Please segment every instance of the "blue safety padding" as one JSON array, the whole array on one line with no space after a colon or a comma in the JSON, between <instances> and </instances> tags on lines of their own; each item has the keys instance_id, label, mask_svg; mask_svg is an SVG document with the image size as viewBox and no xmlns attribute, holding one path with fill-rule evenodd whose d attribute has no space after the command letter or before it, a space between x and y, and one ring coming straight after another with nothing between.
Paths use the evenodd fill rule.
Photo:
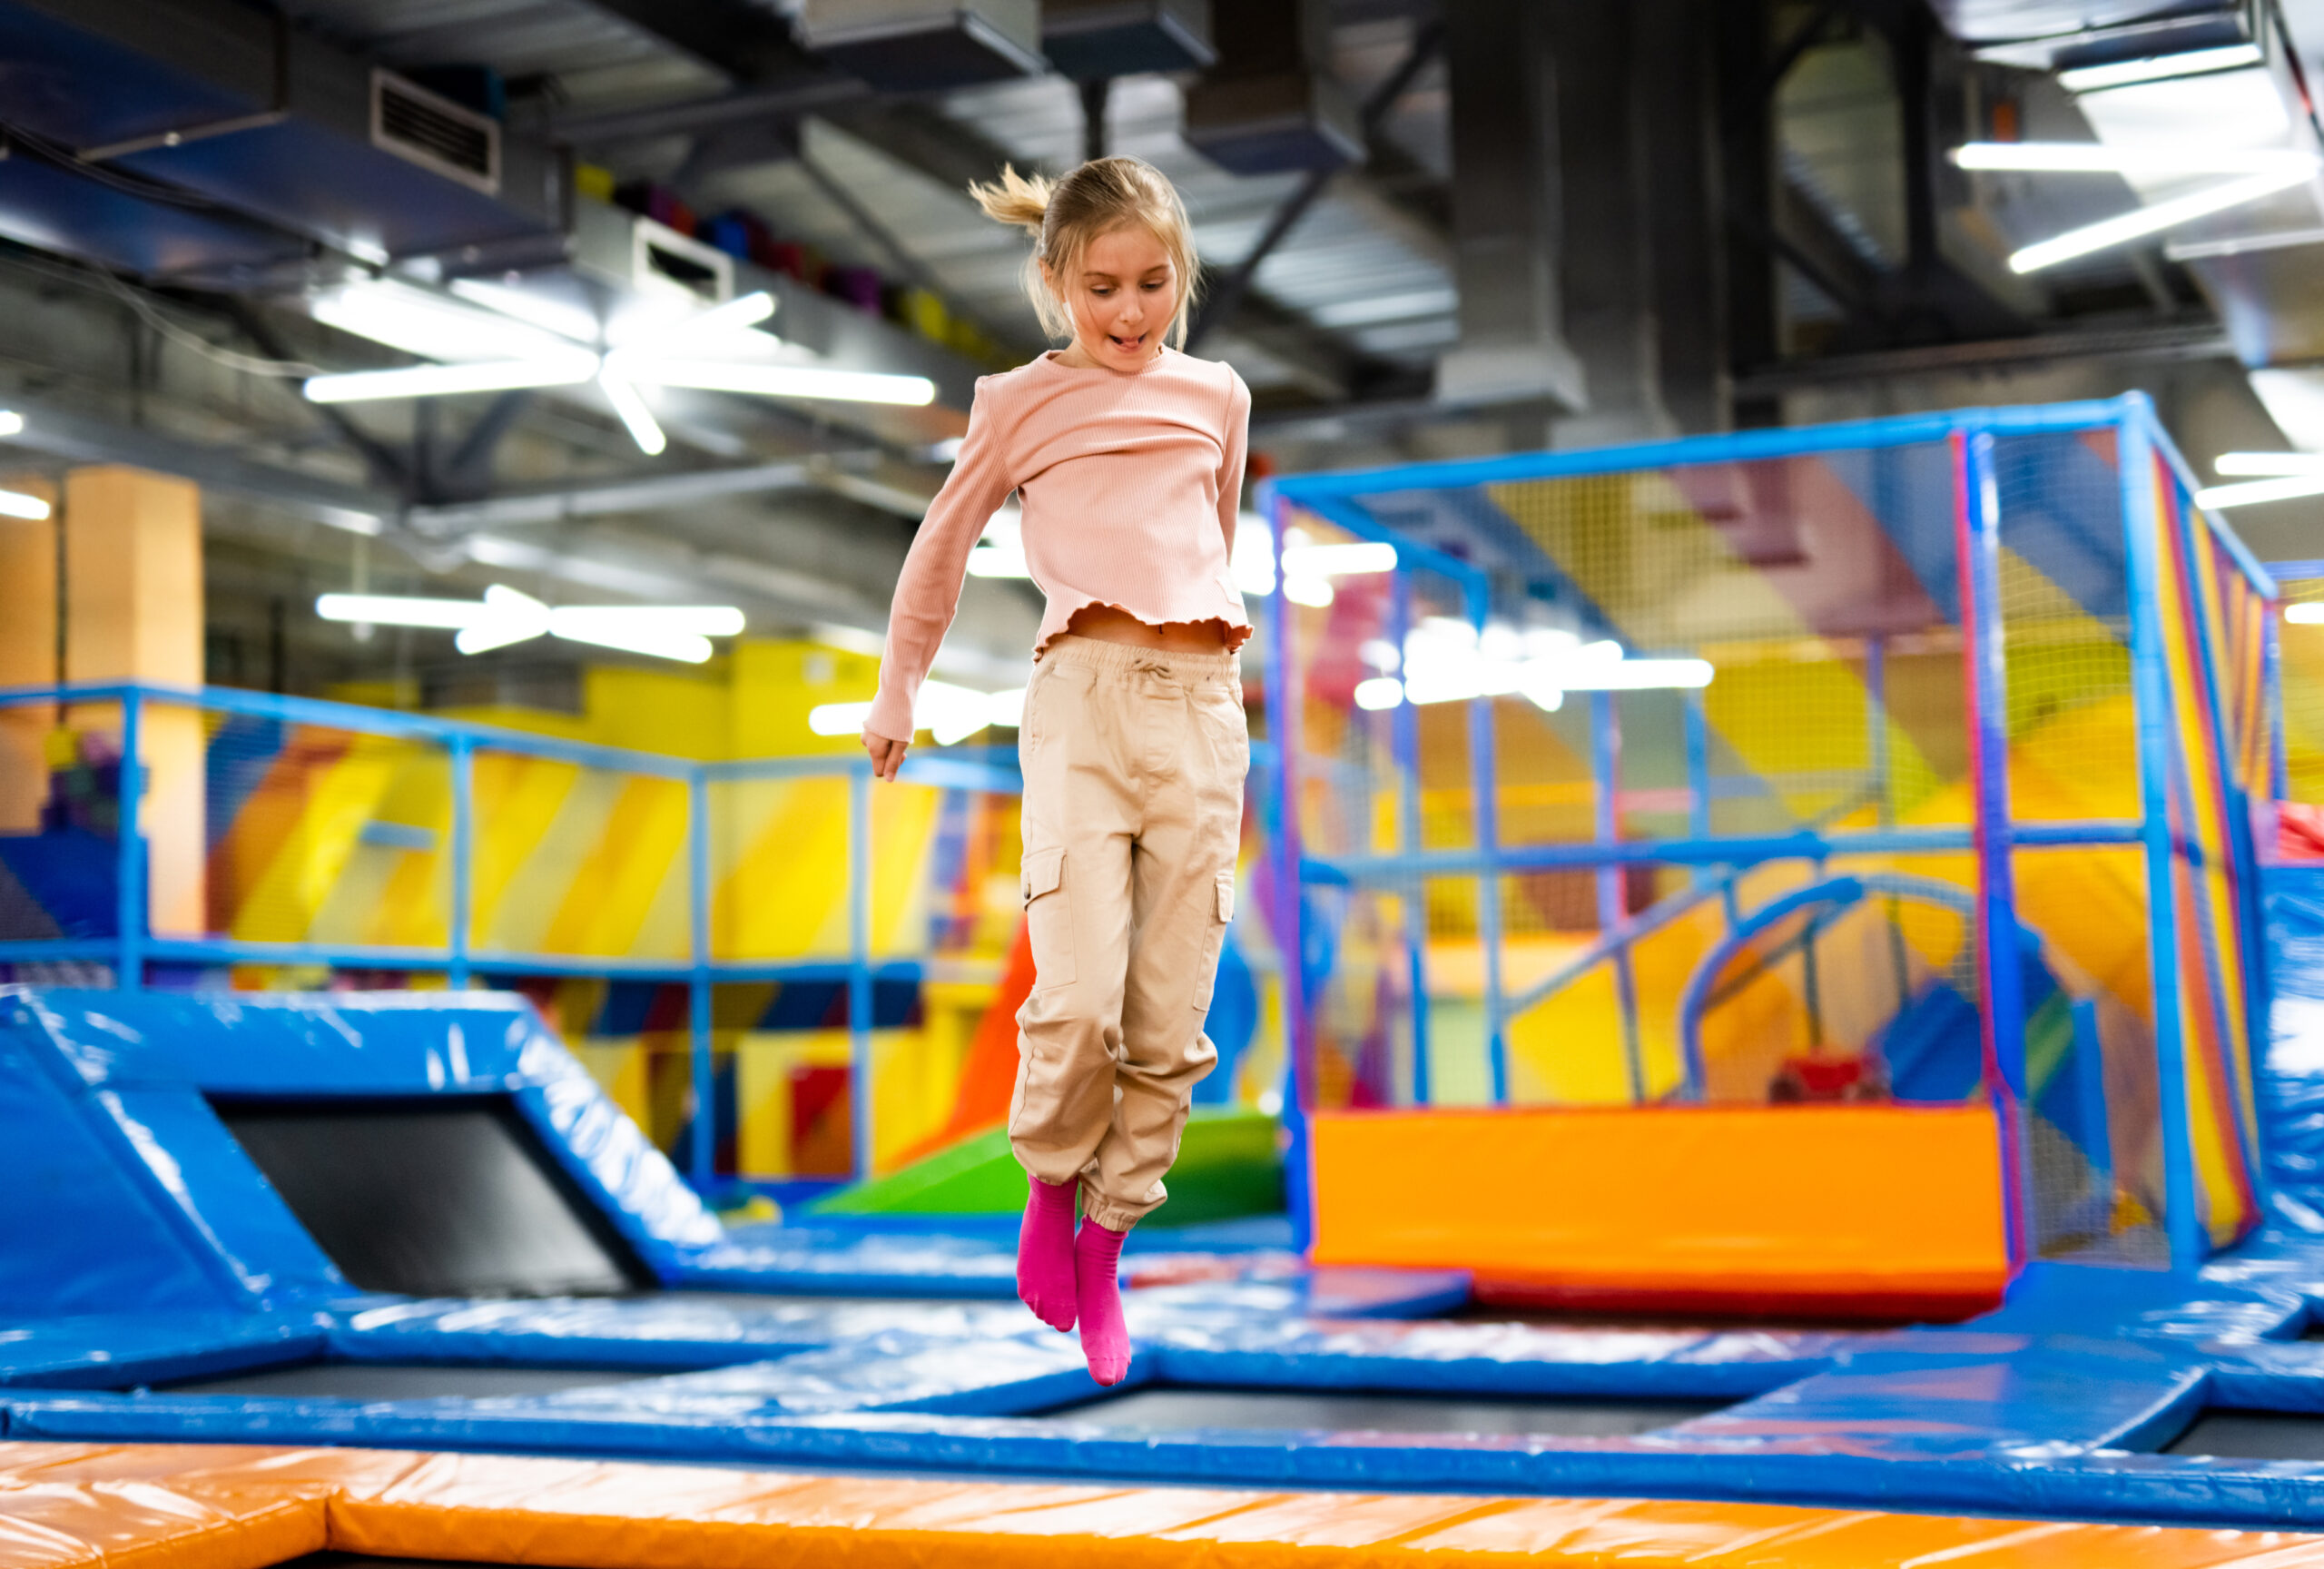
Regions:
<instances>
[{"instance_id":1,"label":"blue safety padding","mask_svg":"<svg viewBox=\"0 0 2324 1569\"><path fill-rule=\"evenodd\" d=\"M118 1126L164 1189L185 1228L201 1238L200 1249L230 1268L237 1290L256 1306L314 1296L348 1298L354 1290L290 1210L200 1092L182 1086L128 1087L101 1090L92 1100L97 1110Z\"/></svg>"},{"instance_id":2,"label":"blue safety padding","mask_svg":"<svg viewBox=\"0 0 2324 1569\"><path fill-rule=\"evenodd\" d=\"M2324 1233L2324 867L2270 868L2262 873L2271 1002L2269 1033L2256 1090L2260 1140L2271 1206L2280 1219L2308 1231Z\"/></svg>"},{"instance_id":3,"label":"blue safety padding","mask_svg":"<svg viewBox=\"0 0 2324 1569\"><path fill-rule=\"evenodd\" d=\"M1812 1434L1820 1445L1903 1456L1951 1457L2015 1446L2139 1448L2166 1441L2186 1425L2201 1400L2206 1369L2192 1349L2161 1342L2056 1337L2012 1353L1965 1350L1952 1356L1925 1349L1860 1350L1842 1367L1822 1372L1728 1409L1694 1419L1672 1431L1699 1441L1782 1440Z\"/></svg>"},{"instance_id":4,"label":"blue safety padding","mask_svg":"<svg viewBox=\"0 0 2324 1569\"><path fill-rule=\"evenodd\" d=\"M54 928L44 935L64 939L110 938L118 935L117 883L119 853L117 842L81 828L64 827L31 834L0 834L0 865Z\"/></svg>"},{"instance_id":5,"label":"blue safety padding","mask_svg":"<svg viewBox=\"0 0 2324 1569\"><path fill-rule=\"evenodd\" d=\"M0 1250L0 1303L54 1312L148 1306L267 1308L348 1296L349 1288L211 1110L207 1096L294 1099L507 1094L558 1165L662 1281L683 1278L696 1256L724 1246L724 1231L668 1161L554 1038L526 1000L509 993L266 995L12 988L0 994L0 1126L20 1119L36 1130L0 1144L0 1174L13 1186L70 1192L23 1248ZM74 1201L93 1208L83 1223L71 1220Z\"/></svg>"},{"instance_id":6,"label":"blue safety padding","mask_svg":"<svg viewBox=\"0 0 2324 1569\"><path fill-rule=\"evenodd\" d=\"M144 1168L119 1127L75 1089L62 1065L38 1053L15 1050L8 1017L24 1012L23 1003L0 996L0 1166L5 1166L7 1201L0 1206L0 1312L63 1315L118 1311L126 1308L202 1314L240 1305L229 1278L205 1264L172 1207L165 1186L136 1179Z\"/></svg>"},{"instance_id":7,"label":"blue safety padding","mask_svg":"<svg viewBox=\"0 0 2324 1569\"><path fill-rule=\"evenodd\" d=\"M304 1360L320 1354L325 1343L324 1327L314 1316L212 1313L182 1314L127 1313L57 1317L0 1329L0 1384L55 1388L123 1388L228 1373L255 1367Z\"/></svg>"},{"instance_id":8,"label":"blue safety padding","mask_svg":"<svg viewBox=\"0 0 2324 1569\"><path fill-rule=\"evenodd\" d=\"M2203 1339L2262 1337L2296 1332L2308 1315L2300 1291L2259 1282L2246 1283L2207 1273L2201 1281L2173 1271L2031 1262L2011 1284L2003 1307L1975 1321L1979 1329L2034 1334L2086 1334L2094 1324L2117 1327L2128 1333Z\"/></svg>"},{"instance_id":9,"label":"blue safety padding","mask_svg":"<svg viewBox=\"0 0 2324 1569\"><path fill-rule=\"evenodd\" d=\"M635 1299L569 1298L537 1301L397 1300L340 1316L327 1334L330 1355L343 1361L698 1371L824 1348L837 1342L881 1333L904 1332L958 1340L1004 1334L1026 1322L1021 1308L911 1301L793 1302L772 1298L763 1307L692 1299L683 1291Z\"/></svg>"},{"instance_id":10,"label":"blue safety padding","mask_svg":"<svg viewBox=\"0 0 2324 1569\"><path fill-rule=\"evenodd\" d=\"M987 1238L945 1235L864 1233L815 1227L787 1227L760 1231L752 1241L727 1240L684 1253L673 1283L707 1288L756 1290L814 1295L964 1298L1013 1300L1016 1295L1014 1247Z\"/></svg>"}]
</instances>

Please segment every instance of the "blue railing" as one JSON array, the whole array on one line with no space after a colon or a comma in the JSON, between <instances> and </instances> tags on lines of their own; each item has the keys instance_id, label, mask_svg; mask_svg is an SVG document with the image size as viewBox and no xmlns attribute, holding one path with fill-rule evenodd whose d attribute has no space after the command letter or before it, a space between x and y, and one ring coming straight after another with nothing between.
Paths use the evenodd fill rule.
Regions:
<instances>
[{"instance_id":1,"label":"blue railing","mask_svg":"<svg viewBox=\"0 0 2324 1569\"><path fill-rule=\"evenodd\" d=\"M853 1080L852 1141L857 1174L872 1169L872 1001L876 982L920 980L919 960L875 958L872 939L871 764L862 755L706 762L546 736L501 727L340 703L213 687L191 688L145 683L81 683L0 689L0 708L119 706L122 746L114 849L114 931L108 936L0 942L0 963L87 962L109 964L120 987L143 986L150 965L299 964L441 973L458 990L478 976L573 976L687 983L691 1065L696 1104L684 1165L699 1186L714 1180L715 1137L712 987L722 982L838 982L845 985ZM441 746L449 763L448 921L443 944L399 946L155 934L148 920L144 731L155 706L321 727ZM684 958L660 960L554 952L478 950L474 942L472 900L477 844L473 759L478 749L684 783L686 789L687 935ZM712 952L711 786L732 782L844 777L847 781L847 953L829 959L719 959ZM1022 793L1021 776L1011 764L938 752L911 755L900 777L912 784L1011 794Z\"/></svg>"}]
</instances>

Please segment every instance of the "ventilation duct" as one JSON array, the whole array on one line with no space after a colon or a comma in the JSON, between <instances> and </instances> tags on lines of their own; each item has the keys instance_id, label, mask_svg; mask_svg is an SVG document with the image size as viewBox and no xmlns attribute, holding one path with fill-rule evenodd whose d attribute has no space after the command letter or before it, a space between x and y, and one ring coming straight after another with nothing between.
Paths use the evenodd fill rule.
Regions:
<instances>
[{"instance_id":1,"label":"ventilation duct","mask_svg":"<svg viewBox=\"0 0 2324 1569\"><path fill-rule=\"evenodd\" d=\"M500 183L500 127L497 122L386 71L375 70L371 76L371 144L487 194L497 193Z\"/></svg>"},{"instance_id":2,"label":"ventilation duct","mask_svg":"<svg viewBox=\"0 0 2324 1569\"><path fill-rule=\"evenodd\" d=\"M145 181L173 189L192 210L241 215L375 262L455 252L508 266L561 252L569 182L563 162L542 143L507 137L497 123L387 73L277 16L234 0L0 0L0 54L11 69L5 117L13 128L38 139L61 170L86 170L92 188L86 224L101 223L104 182ZM98 241L57 249L99 250Z\"/></svg>"},{"instance_id":3,"label":"ventilation duct","mask_svg":"<svg viewBox=\"0 0 2324 1569\"><path fill-rule=\"evenodd\" d=\"M1218 63L1214 72L1187 94L1184 135L1187 142L1224 169L1242 175L1334 169L1363 160L1365 144L1357 107L1343 87L1327 74L1329 16L1322 0L1290 0L1277 5L1242 2L1222 6L1213 20Z\"/></svg>"},{"instance_id":4,"label":"ventilation duct","mask_svg":"<svg viewBox=\"0 0 2324 1569\"><path fill-rule=\"evenodd\" d=\"M1129 74L1207 69L1218 59L1212 40L1212 8L1207 0L1046 0L1042 7L1042 47L1053 67L1069 79L1087 81Z\"/></svg>"},{"instance_id":5,"label":"ventilation duct","mask_svg":"<svg viewBox=\"0 0 2324 1569\"><path fill-rule=\"evenodd\" d=\"M800 15L801 41L832 64L881 90L901 93L937 91L1039 74L1042 70L1040 0L806 0Z\"/></svg>"}]
</instances>

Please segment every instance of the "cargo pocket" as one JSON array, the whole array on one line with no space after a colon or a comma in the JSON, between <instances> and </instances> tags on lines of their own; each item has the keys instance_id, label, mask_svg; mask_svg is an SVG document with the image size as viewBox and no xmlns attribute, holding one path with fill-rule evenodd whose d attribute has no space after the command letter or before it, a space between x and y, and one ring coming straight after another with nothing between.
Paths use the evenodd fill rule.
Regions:
<instances>
[{"instance_id":1,"label":"cargo pocket","mask_svg":"<svg viewBox=\"0 0 2324 1569\"><path fill-rule=\"evenodd\" d=\"M1198 982L1194 1006L1199 1011L1207 1011L1212 1003L1216 972L1223 944L1224 934L1234 915L1236 893L1235 873L1229 870L1217 873L1215 883L1215 899L1203 944Z\"/></svg>"},{"instance_id":2,"label":"cargo pocket","mask_svg":"<svg viewBox=\"0 0 2324 1569\"><path fill-rule=\"evenodd\" d=\"M1062 847L1027 854L1022 861L1022 896L1036 972L1035 992L1071 983L1076 977L1075 951L1069 890L1065 887L1066 850Z\"/></svg>"}]
</instances>

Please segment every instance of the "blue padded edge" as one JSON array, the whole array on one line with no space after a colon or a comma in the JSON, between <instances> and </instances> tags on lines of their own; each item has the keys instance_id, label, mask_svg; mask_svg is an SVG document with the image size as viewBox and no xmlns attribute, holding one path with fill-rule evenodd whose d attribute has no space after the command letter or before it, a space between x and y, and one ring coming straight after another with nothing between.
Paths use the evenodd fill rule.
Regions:
<instances>
[{"instance_id":1,"label":"blue padded edge","mask_svg":"<svg viewBox=\"0 0 2324 1569\"><path fill-rule=\"evenodd\" d=\"M116 1314L64 1317L0 1329L0 1385L63 1388L84 1387L115 1388L173 1381L314 1357L325 1348L325 1328L311 1317L220 1314Z\"/></svg>"}]
</instances>

